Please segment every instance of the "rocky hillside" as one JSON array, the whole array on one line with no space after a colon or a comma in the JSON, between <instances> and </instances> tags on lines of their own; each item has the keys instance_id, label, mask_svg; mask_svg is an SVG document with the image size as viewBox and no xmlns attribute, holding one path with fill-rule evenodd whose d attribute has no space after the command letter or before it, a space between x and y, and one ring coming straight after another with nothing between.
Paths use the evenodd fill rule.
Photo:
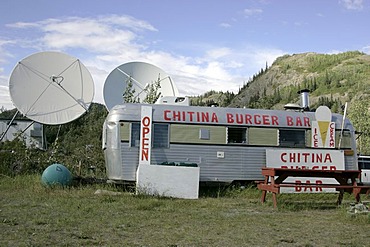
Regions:
<instances>
[{"instance_id":1,"label":"rocky hillside","mask_svg":"<svg viewBox=\"0 0 370 247\"><path fill-rule=\"evenodd\" d=\"M286 103L299 103L299 98L298 91L306 88L310 90L310 101L312 106L315 106L329 103L329 107L333 108L333 104L342 104L363 98L370 98L370 55L358 52L345 52L345 53L329 55L325 54L308 53L291 55L286 55L277 59L271 66L253 77L252 80L243 87L240 92L231 102L230 107L252 107L273 108L282 109ZM336 107L333 111L339 111Z\"/></svg>"},{"instance_id":2,"label":"rocky hillside","mask_svg":"<svg viewBox=\"0 0 370 247\"><path fill-rule=\"evenodd\" d=\"M299 96L297 92L302 89L308 89L311 91L310 96L310 104L313 108L319 105L327 105L334 111L340 111L340 105L360 99L365 99L370 97L370 56L360 52L354 51L332 55L312 53L307 53L290 55L286 55L278 58L270 67L262 69L251 78L248 82L244 84L236 95L229 93L210 91L203 95L191 98L194 105L207 105L210 103L215 103L221 106L236 107L262 108L269 109L283 109L285 104L290 103L300 103Z\"/></svg>"}]
</instances>

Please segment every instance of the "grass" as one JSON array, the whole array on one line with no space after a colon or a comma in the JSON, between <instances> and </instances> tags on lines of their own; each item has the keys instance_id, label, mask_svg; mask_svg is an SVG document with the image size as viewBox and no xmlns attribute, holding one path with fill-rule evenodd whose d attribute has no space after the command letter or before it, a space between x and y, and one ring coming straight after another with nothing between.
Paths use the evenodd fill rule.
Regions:
<instances>
[{"instance_id":1,"label":"grass","mask_svg":"<svg viewBox=\"0 0 370 247\"><path fill-rule=\"evenodd\" d=\"M271 194L267 198L267 202L263 205L259 202L260 192L255 188L225 188L201 189L199 200L190 200L134 195L130 191L104 184L79 185L68 188L46 188L42 186L38 175L12 177L0 177L0 246L369 246L370 214L352 215L347 213L348 204L355 201L352 196L346 194L341 208L335 205L337 194L321 194L299 195L282 194L278 196L279 209L274 209L271 202ZM123 192L119 195L94 195L96 189L100 189ZM362 195L362 199L368 201L369 197Z\"/></svg>"}]
</instances>

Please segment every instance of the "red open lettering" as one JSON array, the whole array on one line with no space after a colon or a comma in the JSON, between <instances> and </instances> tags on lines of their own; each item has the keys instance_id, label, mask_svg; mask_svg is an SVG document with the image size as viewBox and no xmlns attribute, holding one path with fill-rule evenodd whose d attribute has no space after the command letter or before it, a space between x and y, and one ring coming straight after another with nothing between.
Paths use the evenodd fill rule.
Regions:
<instances>
[{"instance_id":1,"label":"red open lettering","mask_svg":"<svg viewBox=\"0 0 370 247\"><path fill-rule=\"evenodd\" d=\"M141 144L141 151L142 155L141 156L141 160L149 161L149 145L150 145L148 136L150 132L150 128L147 126L150 126L151 122L151 119L147 116L143 118L141 122L142 124Z\"/></svg>"}]
</instances>

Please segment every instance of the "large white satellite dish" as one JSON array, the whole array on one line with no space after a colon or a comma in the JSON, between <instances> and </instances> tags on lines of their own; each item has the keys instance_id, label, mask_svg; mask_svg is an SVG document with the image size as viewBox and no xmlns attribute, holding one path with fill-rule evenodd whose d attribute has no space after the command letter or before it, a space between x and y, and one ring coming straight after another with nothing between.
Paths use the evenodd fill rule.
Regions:
<instances>
[{"instance_id":1,"label":"large white satellite dish","mask_svg":"<svg viewBox=\"0 0 370 247\"><path fill-rule=\"evenodd\" d=\"M75 120L88 110L94 96L94 83L90 73L82 63L77 59L65 54L58 52L40 52L29 56L20 61L15 67L10 77L9 84L10 95L13 103L20 112L28 118L41 123L54 125L55 124L63 124Z\"/></svg>"},{"instance_id":2,"label":"large white satellite dish","mask_svg":"<svg viewBox=\"0 0 370 247\"><path fill-rule=\"evenodd\" d=\"M130 80L132 84L132 91L134 91L134 99L142 103L148 93L144 89L149 85L159 80L160 82L160 87L158 91L163 96L178 96L178 90L169 75L161 69L151 64L143 62L130 62L121 65L114 69L108 76L104 85L104 98L105 104L108 109L109 110L116 105L124 103L123 95Z\"/></svg>"}]
</instances>

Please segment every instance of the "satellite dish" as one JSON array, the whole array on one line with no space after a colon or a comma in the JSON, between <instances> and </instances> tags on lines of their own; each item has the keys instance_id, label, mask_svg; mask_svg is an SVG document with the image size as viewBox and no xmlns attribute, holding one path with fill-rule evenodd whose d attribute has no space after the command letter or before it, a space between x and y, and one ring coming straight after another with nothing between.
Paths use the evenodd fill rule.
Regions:
<instances>
[{"instance_id":1,"label":"satellite dish","mask_svg":"<svg viewBox=\"0 0 370 247\"><path fill-rule=\"evenodd\" d=\"M161 93L161 96L178 96L178 90L169 75L161 69L151 64L142 62L130 62L121 65L114 69L108 76L104 85L104 98L105 104L108 110L117 105L125 102L123 95L124 96L127 85L131 82L132 85L131 92L134 92L133 99L136 101L143 102L147 94L146 89L147 86L152 84L159 80L160 82L160 87L157 91Z\"/></svg>"},{"instance_id":2,"label":"satellite dish","mask_svg":"<svg viewBox=\"0 0 370 247\"><path fill-rule=\"evenodd\" d=\"M63 124L75 120L88 110L94 96L94 83L90 73L82 63L77 59L65 54L57 52L39 52L25 58L16 65L10 77L9 84L10 95L13 103L20 112L31 120L45 124Z\"/></svg>"}]
</instances>

